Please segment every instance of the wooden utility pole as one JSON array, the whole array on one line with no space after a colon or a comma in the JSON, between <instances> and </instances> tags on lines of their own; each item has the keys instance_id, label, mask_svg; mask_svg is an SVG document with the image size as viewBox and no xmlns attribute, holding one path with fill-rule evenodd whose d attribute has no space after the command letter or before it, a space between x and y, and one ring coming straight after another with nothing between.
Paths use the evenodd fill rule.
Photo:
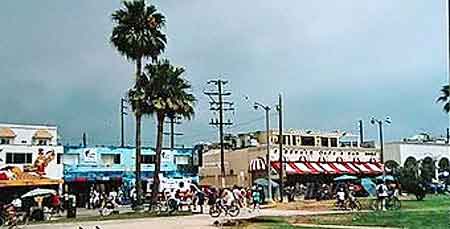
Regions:
<instances>
[{"instance_id":1,"label":"wooden utility pole","mask_svg":"<svg viewBox=\"0 0 450 229\"><path fill-rule=\"evenodd\" d=\"M284 191L283 184L283 169L284 165L283 160L283 116L282 95L280 94L279 94L279 102L277 108L279 116L279 135L278 139L279 145L279 161L280 167L279 178L280 182L279 186L280 192L280 202L283 202L283 189Z\"/></svg>"},{"instance_id":2,"label":"wooden utility pole","mask_svg":"<svg viewBox=\"0 0 450 229\"><path fill-rule=\"evenodd\" d=\"M175 125L181 124L180 117L175 115L169 117L169 121L168 121L164 123L170 124L170 132L165 132L164 135L166 135L170 136L170 147L172 150L174 149L176 145L175 144L175 136L180 136L184 134L180 132L175 132Z\"/></svg>"},{"instance_id":3,"label":"wooden utility pole","mask_svg":"<svg viewBox=\"0 0 450 229\"><path fill-rule=\"evenodd\" d=\"M219 79L215 80L211 80L206 83L213 84L217 87L217 91L206 91L203 93L211 98L210 105L210 110L219 112L219 119L211 119L209 124L213 126L219 127L220 152L221 163L221 174L222 180L221 178L222 187L225 187L225 175L226 175L224 163L224 138L223 127L226 125L232 125L232 123L229 119L227 122L224 122L224 111L230 111L234 110L233 103L228 101L224 101L224 97L231 95L231 92L224 92L223 87L229 81ZM218 101L216 101L214 97L217 97Z\"/></svg>"}]
</instances>

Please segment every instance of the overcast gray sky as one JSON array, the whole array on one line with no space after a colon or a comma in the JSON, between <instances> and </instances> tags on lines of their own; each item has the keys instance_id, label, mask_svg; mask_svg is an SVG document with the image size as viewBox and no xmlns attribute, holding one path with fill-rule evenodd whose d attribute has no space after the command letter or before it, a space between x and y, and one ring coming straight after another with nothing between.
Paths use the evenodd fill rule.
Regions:
<instances>
[{"instance_id":1,"label":"overcast gray sky","mask_svg":"<svg viewBox=\"0 0 450 229\"><path fill-rule=\"evenodd\" d=\"M251 103L256 100L271 105L276 103L278 93L283 92L285 103L285 127L324 130L344 130L356 132L358 119L365 119L367 137L376 138L376 129L367 122L371 116L383 117L390 114L394 123L386 129L386 139L393 140L412 135L419 131L428 131L436 135L443 135L449 119L441 110L441 105L435 103L440 87L448 81L446 70L446 22L444 1L432 0L365 0L231 1L217 1L195 0L189 1L163 0L151 1L167 18L168 47L164 57L170 58L175 64L184 66L198 100L195 119L178 127L186 135L178 143L188 144L199 141L212 141L217 139L217 130L207 125L212 115L208 110L208 98L202 94L207 80L221 76L230 81L229 88L233 93L236 111L229 116L237 124L226 131L231 132L264 129L264 112L252 110ZM132 83L134 65L118 54L108 41L112 26L110 14L121 5L121 1L94 1L90 0L68 1L10 1L3 1L0 10L0 78L0 122L25 123L46 123L58 125L64 143L78 144L83 131L87 132L91 144L119 144L119 99ZM153 145L155 128L153 117L144 119L143 143ZM128 142L132 143L134 138L133 115L126 119L126 130ZM276 118L274 112L271 121L276 128Z\"/></svg>"}]
</instances>

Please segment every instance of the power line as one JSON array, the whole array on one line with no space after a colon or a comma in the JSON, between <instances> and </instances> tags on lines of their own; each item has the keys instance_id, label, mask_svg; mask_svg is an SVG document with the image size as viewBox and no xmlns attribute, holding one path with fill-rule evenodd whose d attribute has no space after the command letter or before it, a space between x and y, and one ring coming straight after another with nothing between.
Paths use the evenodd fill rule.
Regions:
<instances>
[{"instance_id":1,"label":"power line","mask_svg":"<svg viewBox=\"0 0 450 229\"><path fill-rule=\"evenodd\" d=\"M231 95L231 92L223 90L223 86L229 82L218 78L217 80L210 80L206 83L209 85L213 85L217 86L217 90L208 91L204 91L204 94L210 98L210 110L219 112L218 119L211 119L210 125L215 126L219 128L219 132L221 155L221 167L222 183L222 187L225 187L225 177L224 154L224 138L223 127L226 126L232 125L232 121L228 120L224 123L224 112L229 111L234 111L233 102L229 101L224 101L227 97Z\"/></svg>"}]
</instances>

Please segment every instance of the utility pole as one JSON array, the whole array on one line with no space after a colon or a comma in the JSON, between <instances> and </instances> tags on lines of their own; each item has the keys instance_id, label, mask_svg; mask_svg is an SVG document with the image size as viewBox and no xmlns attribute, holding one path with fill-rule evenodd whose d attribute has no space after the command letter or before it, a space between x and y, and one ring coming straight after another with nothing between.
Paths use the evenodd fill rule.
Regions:
<instances>
[{"instance_id":1,"label":"utility pole","mask_svg":"<svg viewBox=\"0 0 450 229\"><path fill-rule=\"evenodd\" d=\"M175 136L180 136L184 134L180 132L175 132L175 125L177 125L181 124L181 119L180 117L175 115L172 115L168 117L170 121L166 121L165 123L170 124L170 132L164 132L164 135L169 135L170 137L170 147L172 151L175 147Z\"/></svg>"},{"instance_id":2,"label":"utility pole","mask_svg":"<svg viewBox=\"0 0 450 229\"><path fill-rule=\"evenodd\" d=\"M361 146L364 142L364 136L363 129L364 131L363 126L363 120L359 120L359 130L360 144L360 148Z\"/></svg>"},{"instance_id":3,"label":"utility pole","mask_svg":"<svg viewBox=\"0 0 450 229\"><path fill-rule=\"evenodd\" d=\"M82 137L82 144L84 148L87 146L87 137L85 132L83 132Z\"/></svg>"},{"instance_id":4,"label":"utility pole","mask_svg":"<svg viewBox=\"0 0 450 229\"><path fill-rule=\"evenodd\" d=\"M120 115L121 113L121 147L123 148L125 146L124 127L124 116L127 115L127 114L125 110L128 107L124 104L128 101L125 100L127 99L121 98Z\"/></svg>"},{"instance_id":5,"label":"utility pole","mask_svg":"<svg viewBox=\"0 0 450 229\"><path fill-rule=\"evenodd\" d=\"M268 198L271 202L273 200L272 197L272 183L270 173L271 169L270 156L270 123L269 119L270 119L269 113L271 108L258 102L255 102L254 107L255 111L259 106L265 110L266 122L266 169L268 184Z\"/></svg>"},{"instance_id":6,"label":"utility pole","mask_svg":"<svg viewBox=\"0 0 450 229\"><path fill-rule=\"evenodd\" d=\"M282 100L282 96L283 95L279 94L279 100L278 104L277 109L279 116L279 135L278 139L279 145L279 159L280 167L279 178L280 182L279 186L280 196L280 202L283 202L283 189L284 191L283 184L283 111Z\"/></svg>"},{"instance_id":7,"label":"utility pole","mask_svg":"<svg viewBox=\"0 0 450 229\"><path fill-rule=\"evenodd\" d=\"M212 84L217 86L217 91L206 91L203 93L211 99L210 104L210 111L219 111L219 119L211 119L209 124L213 126L219 127L220 152L221 163L221 179L222 187L225 187L225 178L226 172L225 174L224 157L224 138L223 127L227 125L232 125L232 123L229 119L227 122L224 122L224 111L230 111L234 110L233 106L233 102L224 101L224 97L231 95L231 92L224 92L223 87L229 81L218 79L216 80L210 80L206 83L210 85ZM218 101L215 100L215 97L217 97Z\"/></svg>"}]
</instances>

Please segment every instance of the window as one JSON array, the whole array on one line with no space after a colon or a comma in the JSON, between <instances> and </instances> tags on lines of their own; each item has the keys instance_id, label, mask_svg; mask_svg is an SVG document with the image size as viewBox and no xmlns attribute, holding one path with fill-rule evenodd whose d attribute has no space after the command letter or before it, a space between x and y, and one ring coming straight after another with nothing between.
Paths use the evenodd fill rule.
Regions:
<instances>
[{"instance_id":1,"label":"window","mask_svg":"<svg viewBox=\"0 0 450 229\"><path fill-rule=\"evenodd\" d=\"M64 154L58 153L57 156L57 164L61 164L62 160L62 155Z\"/></svg>"},{"instance_id":2,"label":"window","mask_svg":"<svg viewBox=\"0 0 450 229\"><path fill-rule=\"evenodd\" d=\"M156 156L154 155L141 155L141 163L144 164L154 164L156 160Z\"/></svg>"},{"instance_id":3,"label":"window","mask_svg":"<svg viewBox=\"0 0 450 229\"><path fill-rule=\"evenodd\" d=\"M116 164L120 164L121 162L121 155L119 154L115 154L114 156L113 163Z\"/></svg>"},{"instance_id":4,"label":"window","mask_svg":"<svg viewBox=\"0 0 450 229\"><path fill-rule=\"evenodd\" d=\"M330 146L333 147L337 147L337 138L330 138Z\"/></svg>"},{"instance_id":5,"label":"window","mask_svg":"<svg viewBox=\"0 0 450 229\"><path fill-rule=\"evenodd\" d=\"M297 145L297 136L292 136L292 145L295 145L293 146Z\"/></svg>"},{"instance_id":6,"label":"window","mask_svg":"<svg viewBox=\"0 0 450 229\"><path fill-rule=\"evenodd\" d=\"M36 143L38 144L36 145L48 145L48 140L46 139L38 139Z\"/></svg>"},{"instance_id":7,"label":"window","mask_svg":"<svg viewBox=\"0 0 450 229\"><path fill-rule=\"evenodd\" d=\"M302 145L307 146L315 146L314 137L306 137L302 136L301 139Z\"/></svg>"},{"instance_id":8,"label":"window","mask_svg":"<svg viewBox=\"0 0 450 229\"><path fill-rule=\"evenodd\" d=\"M284 135L283 136L283 142L281 143L286 144L287 144L288 140L288 137L290 136Z\"/></svg>"},{"instance_id":9,"label":"window","mask_svg":"<svg viewBox=\"0 0 450 229\"><path fill-rule=\"evenodd\" d=\"M175 164L178 165L185 165L189 164L189 157L187 156L176 156L174 157L175 161Z\"/></svg>"},{"instance_id":10,"label":"window","mask_svg":"<svg viewBox=\"0 0 450 229\"><path fill-rule=\"evenodd\" d=\"M324 137L321 137L321 146L326 147L328 147L328 138Z\"/></svg>"},{"instance_id":11,"label":"window","mask_svg":"<svg viewBox=\"0 0 450 229\"><path fill-rule=\"evenodd\" d=\"M232 169L230 169L230 175L234 175L234 170Z\"/></svg>"},{"instance_id":12,"label":"window","mask_svg":"<svg viewBox=\"0 0 450 229\"><path fill-rule=\"evenodd\" d=\"M9 164L31 164L32 162L32 153L6 153L6 163Z\"/></svg>"},{"instance_id":13,"label":"window","mask_svg":"<svg viewBox=\"0 0 450 229\"><path fill-rule=\"evenodd\" d=\"M0 139L0 144L10 144L11 143L10 139L5 138L1 138L3 139Z\"/></svg>"}]
</instances>

